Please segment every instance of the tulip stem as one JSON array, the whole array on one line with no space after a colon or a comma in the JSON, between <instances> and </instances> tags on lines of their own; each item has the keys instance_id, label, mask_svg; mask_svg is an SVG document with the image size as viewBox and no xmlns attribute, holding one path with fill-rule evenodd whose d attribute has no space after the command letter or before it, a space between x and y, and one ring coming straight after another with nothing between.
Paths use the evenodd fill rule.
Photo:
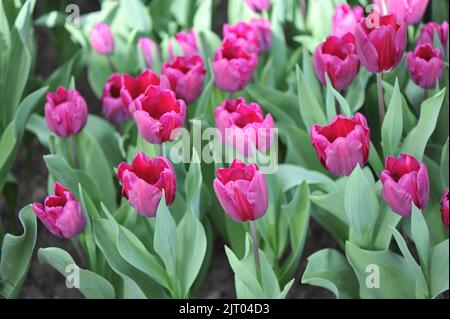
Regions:
<instances>
[{"instance_id":1,"label":"tulip stem","mask_svg":"<svg viewBox=\"0 0 450 319\"><path fill-rule=\"evenodd\" d=\"M377 73L376 77L377 79L377 83L378 99L378 103L380 120L381 124L383 123L385 115L385 109L383 92L382 81L382 73Z\"/></svg>"},{"instance_id":2,"label":"tulip stem","mask_svg":"<svg viewBox=\"0 0 450 319\"><path fill-rule=\"evenodd\" d=\"M165 156L164 151L164 143L160 143L162 144L159 144L159 155L163 157Z\"/></svg>"},{"instance_id":3,"label":"tulip stem","mask_svg":"<svg viewBox=\"0 0 450 319\"><path fill-rule=\"evenodd\" d=\"M80 163L78 155L76 139L76 136L72 136L70 139L71 148L72 148L73 163L75 167L73 168L79 169L80 167Z\"/></svg>"},{"instance_id":4,"label":"tulip stem","mask_svg":"<svg viewBox=\"0 0 450 319\"><path fill-rule=\"evenodd\" d=\"M424 100L427 100L429 97L429 93L428 89L424 89Z\"/></svg>"},{"instance_id":5,"label":"tulip stem","mask_svg":"<svg viewBox=\"0 0 450 319\"><path fill-rule=\"evenodd\" d=\"M257 237L256 225L254 221L249 221L250 230L252 238L253 243L253 247L255 262L255 264L257 275L258 280L260 283L261 279L261 269L260 262L259 247Z\"/></svg>"},{"instance_id":6,"label":"tulip stem","mask_svg":"<svg viewBox=\"0 0 450 319\"><path fill-rule=\"evenodd\" d=\"M110 55L108 55L107 58L109 66L112 72L112 73L116 73L116 68L115 68Z\"/></svg>"}]
</instances>

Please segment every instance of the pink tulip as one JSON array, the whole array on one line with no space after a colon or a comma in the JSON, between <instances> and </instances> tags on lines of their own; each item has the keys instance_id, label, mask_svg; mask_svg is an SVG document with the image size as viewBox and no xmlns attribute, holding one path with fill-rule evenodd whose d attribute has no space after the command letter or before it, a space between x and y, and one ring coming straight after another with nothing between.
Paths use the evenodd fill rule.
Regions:
<instances>
[{"instance_id":1,"label":"pink tulip","mask_svg":"<svg viewBox=\"0 0 450 319\"><path fill-rule=\"evenodd\" d=\"M250 82L257 65L258 57L254 54L250 54L234 40L227 38L223 42L218 51L216 51L212 64L212 68L214 73L214 80L217 87L223 91L232 93L240 91Z\"/></svg>"},{"instance_id":2,"label":"pink tulip","mask_svg":"<svg viewBox=\"0 0 450 319\"><path fill-rule=\"evenodd\" d=\"M67 239L77 236L84 231L86 224L86 219L80 204L68 190L58 182L55 182L54 187L55 195L51 195L46 197L43 204L39 203L33 203L32 207L36 215L49 231L56 236Z\"/></svg>"},{"instance_id":3,"label":"pink tulip","mask_svg":"<svg viewBox=\"0 0 450 319\"><path fill-rule=\"evenodd\" d=\"M183 99L188 104L193 103L201 94L203 87L203 83L206 72L202 59L199 55L195 55L189 58L183 57L177 57L171 62L164 62L161 73L168 78L171 88L179 98Z\"/></svg>"},{"instance_id":4,"label":"pink tulip","mask_svg":"<svg viewBox=\"0 0 450 319\"><path fill-rule=\"evenodd\" d=\"M255 18L251 20L250 24L256 34L257 38L259 42L259 46L262 51L268 51L271 49L272 43L272 34L270 21L266 19L261 18Z\"/></svg>"},{"instance_id":5,"label":"pink tulip","mask_svg":"<svg viewBox=\"0 0 450 319\"><path fill-rule=\"evenodd\" d=\"M122 79L120 74L114 73L108 79L103 89L103 93L101 98L102 110L105 117L110 121L114 123L119 124L123 122L130 117L127 109L124 105L121 98L120 93L122 86Z\"/></svg>"},{"instance_id":6,"label":"pink tulip","mask_svg":"<svg viewBox=\"0 0 450 319\"><path fill-rule=\"evenodd\" d=\"M310 130L311 140L320 161L323 167L335 175L350 175L353 170L358 164L362 166L368 162L370 147L370 129L368 128L366 119L362 114L358 113L351 118L347 118L341 115L337 115L330 124L325 126L313 125Z\"/></svg>"},{"instance_id":7,"label":"pink tulip","mask_svg":"<svg viewBox=\"0 0 450 319\"><path fill-rule=\"evenodd\" d=\"M157 54L158 49L157 45L154 41L149 38L145 37L139 39L138 43L138 47L139 47L146 64L147 68L151 68L153 65L153 58L155 54Z\"/></svg>"},{"instance_id":8,"label":"pink tulip","mask_svg":"<svg viewBox=\"0 0 450 319\"><path fill-rule=\"evenodd\" d=\"M238 148L239 153L246 155L251 154L251 149L249 144L257 148L260 152L264 153L270 148L273 138L274 121L270 113L264 117L260 106L256 103L247 104L245 98L238 98L234 100L224 100L220 106L215 109L215 125L221 133L224 142Z\"/></svg>"},{"instance_id":9,"label":"pink tulip","mask_svg":"<svg viewBox=\"0 0 450 319\"><path fill-rule=\"evenodd\" d=\"M114 38L110 29L108 25L104 23L100 23L95 25L93 29L91 30L90 35L90 40L91 46L98 54L105 55L110 55L114 51L115 43Z\"/></svg>"},{"instance_id":10,"label":"pink tulip","mask_svg":"<svg viewBox=\"0 0 450 319\"><path fill-rule=\"evenodd\" d=\"M244 0L247 6L251 9L256 12L267 11L270 5L270 1L268 0Z\"/></svg>"},{"instance_id":11,"label":"pink tulip","mask_svg":"<svg viewBox=\"0 0 450 319\"><path fill-rule=\"evenodd\" d=\"M406 154L402 154L399 158L389 156L386 158L385 169L381 174L381 181L383 186L382 191L382 196L391 209L395 212L403 216L410 216L412 211L412 203L420 209L424 209L428 203L429 197L429 181L427 169L423 163L419 163L414 157Z\"/></svg>"},{"instance_id":12,"label":"pink tulip","mask_svg":"<svg viewBox=\"0 0 450 319\"><path fill-rule=\"evenodd\" d=\"M395 68L401 61L406 47L407 35L405 25L398 25L394 15L380 16L377 12L373 12L366 18L361 20L357 25L355 33L356 45L357 52L361 62L370 72L377 73L386 72Z\"/></svg>"},{"instance_id":13,"label":"pink tulip","mask_svg":"<svg viewBox=\"0 0 450 319\"><path fill-rule=\"evenodd\" d=\"M258 36L253 27L249 24L242 22L240 22L235 25L224 24L223 29L223 37L229 39L234 42L235 45L241 46L249 53L259 54L261 52L260 41Z\"/></svg>"},{"instance_id":14,"label":"pink tulip","mask_svg":"<svg viewBox=\"0 0 450 319\"><path fill-rule=\"evenodd\" d=\"M348 33L355 33L356 26L359 21L364 17L364 10L361 6L356 6L352 9L349 4L342 4L336 6L332 21L333 35L337 37L342 37Z\"/></svg>"},{"instance_id":15,"label":"pink tulip","mask_svg":"<svg viewBox=\"0 0 450 319\"><path fill-rule=\"evenodd\" d=\"M424 25L421 30L419 37L417 41L417 46L428 43L434 46L434 35L436 32L443 48L445 49L447 48L447 44L449 32L449 24L445 21L440 25L434 22L430 22Z\"/></svg>"},{"instance_id":16,"label":"pink tulip","mask_svg":"<svg viewBox=\"0 0 450 319\"><path fill-rule=\"evenodd\" d=\"M200 54L199 53L196 37L195 33L193 29L191 29L187 32L180 32L176 34L175 39L178 44L181 48L184 54L184 56L189 57ZM170 59L174 59L175 58L175 54L173 51L173 44L171 41L168 46L168 51Z\"/></svg>"},{"instance_id":17,"label":"pink tulip","mask_svg":"<svg viewBox=\"0 0 450 319\"><path fill-rule=\"evenodd\" d=\"M157 157L149 158L142 152L138 152L131 164L123 162L117 167L118 177L122 185L122 196L128 199L131 206L140 214L144 216L151 217L156 216L158 206L162 197L162 192L164 189L165 201L167 205L172 204L175 198L176 190L176 177L174 169L168 160L163 157Z\"/></svg>"},{"instance_id":18,"label":"pink tulip","mask_svg":"<svg viewBox=\"0 0 450 319\"><path fill-rule=\"evenodd\" d=\"M155 144L159 144L173 139L172 132L182 126L186 115L186 103L182 100L177 100L173 91L166 89L162 89L156 86L150 86L143 95L139 96L132 104L130 108L140 133L149 143Z\"/></svg>"},{"instance_id":19,"label":"pink tulip","mask_svg":"<svg viewBox=\"0 0 450 319\"><path fill-rule=\"evenodd\" d=\"M329 76L334 88L340 91L347 88L351 84L358 73L360 67L360 63L357 53L356 55L355 40L352 33L348 33L341 38L334 36L328 37L325 42L319 45L316 49L313 58L313 64L316 75L323 84L326 84L326 80L325 73Z\"/></svg>"},{"instance_id":20,"label":"pink tulip","mask_svg":"<svg viewBox=\"0 0 450 319\"><path fill-rule=\"evenodd\" d=\"M61 137L65 138L79 133L83 129L87 122L88 110L86 102L77 90L68 90L60 86L56 92L49 92L46 97L45 116L48 126L52 132Z\"/></svg>"},{"instance_id":21,"label":"pink tulip","mask_svg":"<svg viewBox=\"0 0 450 319\"><path fill-rule=\"evenodd\" d=\"M435 49L429 44L424 44L417 47L414 52L409 52L407 56L407 63L410 76L414 83L424 89L433 88L443 75L445 69L445 65L441 51L440 49Z\"/></svg>"},{"instance_id":22,"label":"pink tulip","mask_svg":"<svg viewBox=\"0 0 450 319\"><path fill-rule=\"evenodd\" d=\"M216 195L220 203L226 214L234 220L239 222L252 221L260 218L266 213L268 206L268 191L265 177L258 169L257 164L251 164L247 165L236 158L229 168L221 168L217 170L213 184Z\"/></svg>"},{"instance_id":23,"label":"pink tulip","mask_svg":"<svg viewBox=\"0 0 450 319\"><path fill-rule=\"evenodd\" d=\"M440 202L441 210L441 215L443 223L447 231L448 231L449 227L449 191L450 190L446 189Z\"/></svg>"},{"instance_id":24,"label":"pink tulip","mask_svg":"<svg viewBox=\"0 0 450 319\"><path fill-rule=\"evenodd\" d=\"M415 24L419 23L422 19L424 15L429 2L429 0L383 0L385 4L388 14L395 14L399 22L404 23L411 24ZM382 0L374 0L374 3L377 5L380 12L378 13L383 13Z\"/></svg>"}]
</instances>

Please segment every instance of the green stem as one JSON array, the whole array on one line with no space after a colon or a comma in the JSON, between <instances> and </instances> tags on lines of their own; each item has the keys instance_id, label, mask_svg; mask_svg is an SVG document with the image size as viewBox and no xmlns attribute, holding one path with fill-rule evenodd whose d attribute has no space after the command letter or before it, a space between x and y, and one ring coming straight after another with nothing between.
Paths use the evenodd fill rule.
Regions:
<instances>
[{"instance_id":1,"label":"green stem","mask_svg":"<svg viewBox=\"0 0 450 319\"><path fill-rule=\"evenodd\" d=\"M80 163L78 155L76 139L76 136L72 136L71 138L70 136L70 142L72 150L73 162L75 166L76 169L79 169L80 167Z\"/></svg>"},{"instance_id":2,"label":"green stem","mask_svg":"<svg viewBox=\"0 0 450 319\"><path fill-rule=\"evenodd\" d=\"M261 282L261 269L258 240L257 239L257 235L256 226L254 221L250 221L249 223L253 244L253 248L255 261L255 265L257 274L258 281Z\"/></svg>"},{"instance_id":3,"label":"green stem","mask_svg":"<svg viewBox=\"0 0 450 319\"><path fill-rule=\"evenodd\" d=\"M424 89L424 101L428 99L429 97L429 90L428 89Z\"/></svg>"},{"instance_id":4,"label":"green stem","mask_svg":"<svg viewBox=\"0 0 450 319\"><path fill-rule=\"evenodd\" d=\"M112 72L112 73L116 73L117 72L116 68L115 68L110 55L108 55L107 58L109 66Z\"/></svg>"},{"instance_id":5,"label":"green stem","mask_svg":"<svg viewBox=\"0 0 450 319\"><path fill-rule=\"evenodd\" d=\"M379 113L380 119L380 123L382 124L384 120L385 114L384 97L383 95L382 78L382 73L377 73L376 77L377 79L377 85L378 101Z\"/></svg>"},{"instance_id":6,"label":"green stem","mask_svg":"<svg viewBox=\"0 0 450 319\"><path fill-rule=\"evenodd\" d=\"M0 217L0 247L2 247L4 235L5 235L3 224L3 222L1 216Z\"/></svg>"}]
</instances>

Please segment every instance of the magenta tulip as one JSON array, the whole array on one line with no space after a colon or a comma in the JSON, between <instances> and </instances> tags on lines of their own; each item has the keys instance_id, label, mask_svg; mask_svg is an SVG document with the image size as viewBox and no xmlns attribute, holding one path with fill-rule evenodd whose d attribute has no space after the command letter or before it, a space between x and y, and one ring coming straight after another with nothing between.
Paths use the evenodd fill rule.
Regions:
<instances>
[{"instance_id":1,"label":"magenta tulip","mask_svg":"<svg viewBox=\"0 0 450 319\"><path fill-rule=\"evenodd\" d=\"M444 49L447 49L447 44L449 32L449 26L446 20L440 25L434 22L430 22L424 25L420 32L419 37L417 41L417 46L428 43L434 46L434 37L435 33L437 34L441 44Z\"/></svg>"},{"instance_id":2,"label":"magenta tulip","mask_svg":"<svg viewBox=\"0 0 450 319\"><path fill-rule=\"evenodd\" d=\"M268 10L268 9L270 5L270 1L268 0L244 0L247 6L251 9L256 12L260 12Z\"/></svg>"},{"instance_id":3,"label":"magenta tulip","mask_svg":"<svg viewBox=\"0 0 450 319\"><path fill-rule=\"evenodd\" d=\"M347 88L351 84L358 73L360 67L360 63L357 53L356 55L355 40L352 33L348 33L341 38L333 36L328 37L325 42L319 45L314 52L313 60L313 64L316 75L323 84L326 84L326 79L325 74L328 74L334 88L340 91Z\"/></svg>"},{"instance_id":4,"label":"magenta tulip","mask_svg":"<svg viewBox=\"0 0 450 319\"><path fill-rule=\"evenodd\" d=\"M229 168L221 168L217 170L213 184L216 195L225 213L234 220L240 222L253 221L260 218L266 213L268 206L268 191L265 177L258 169L257 164L251 164L247 165L236 158Z\"/></svg>"},{"instance_id":5,"label":"magenta tulip","mask_svg":"<svg viewBox=\"0 0 450 319\"><path fill-rule=\"evenodd\" d=\"M108 25L104 23L100 23L95 25L93 29L91 30L90 35L90 40L91 46L98 54L105 55L110 55L114 51L115 43L114 38L110 29Z\"/></svg>"},{"instance_id":6,"label":"magenta tulip","mask_svg":"<svg viewBox=\"0 0 450 319\"><path fill-rule=\"evenodd\" d=\"M235 45L241 46L249 53L253 53L258 54L261 52L260 41L254 28L249 24L242 22L240 22L235 25L224 24L223 29L223 34L224 38L227 38L234 42Z\"/></svg>"},{"instance_id":7,"label":"magenta tulip","mask_svg":"<svg viewBox=\"0 0 450 319\"><path fill-rule=\"evenodd\" d=\"M415 24L419 23L422 19L424 15L429 2L429 0L383 0L388 14L394 14L400 22L410 24ZM382 4L382 0L374 0L374 2L378 7L379 13L383 13L384 8Z\"/></svg>"},{"instance_id":8,"label":"magenta tulip","mask_svg":"<svg viewBox=\"0 0 450 319\"><path fill-rule=\"evenodd\" d=\"M357 25L355 33L356 45L357 52L361 62L370 72L377 73L386 72L392 70L401 62L406 46L407 37L406 26L398 24L394 15L380 16L377 12L373 12L366 18L361 20Z\"/></svg>"},{"instance_id":9,"label":"magenta tulip","mask_svg":"<svg viewBox=\"0 0 450 319\"><path fill-rule=\"evenodd\" d=\"M177 57L171 62L164 62L161 73L167 77L169 81L172 90L176 93L177 97L183 99L188 104L193 103L201 94L203 87L203 83L206 72L202 59L199 55L195 55L189 58L185 57Z\"/></svg>"},{"instance_id":10,"label":"magenta tulip","mask_svg":"<svg viewBox=\"0 0 450 319\"><path fill-rule=\"evenodd\" d=\"M145 61L146 67L148 68L152 68L153 64L154 56L156 54L158 54L158 47L156 43L152 40L150 38L144 37L140 38L138 42L138 46Z\"/></svg>"},{"instance_id":11,"label":"magenta tulip","mask_svg":"<svg viewBox=\"0 0 450 319\"><path fill-rule=\"evenodd\" d=\"M156 86L150 86L143 95L140 96L129 106L140 133L149 143L156 144L160 144L166 141L173 140L172 133L183 125L186 113L186 103L182 100L177 100L174 92L167 89L162 89Z\"/></svg>"},{"instance_id":12,"label":"magenta tulip","mask_svg":"<svg viewBox=\"0 0 450 319\"><path fill-rule=\"evenodd\" d=\"M200 54L199 53L196 37L195 33L193 29L191 29L187 32L180 32L176 34L175 39L175 40L181 48L183 52L184 56L189 57ZM175 54L173 51L173 43L169 41L168 50L168 51L170 59L174 59L175 58Z\"/></svg>"},{"instance_id":13,"label":"magenta tulip","mask_svg":"<svg viewBox=\"0 0 450 319\"><path fill-rule=\"evenodd\" d=\"M270 148L273 138L274 120L270 114L264 116L260 106L256 103L247 104L245 98L238 98L234 100L224 100L220 106L215 109L215 125L219 130L222 136L224 142L235 147L240 154L246 155L251 154L251 150L250 145L257 148L260 152L264 153Z\"/></svg>"},{"instance_id":14,"label":"magenta tulip","mask_svg":"<svg viewBox=\"0 0 450 319\"><path fill-rule=\"evenodd\" d=\"M325 126L313 125L310 130L311 140L320 161L323 167L335 175L350 175L353 170L358 164L361 166L365 165L368 161L370 149L370 129L368 128L366 119L362 114L358 113L351 118L347 118L341 115L336 116L331 123Z\"/></svg>"},{"instance_id":15,"label":"magenta tulip","mask_svg":"<svg viewBox=\"0 0 450 319\"><path fill-rule=\"evenodd\" d=\"M167 205L172 204L175 198L176 190L176 177L174 169L168 160L163 157L148 158L143 152L138 152L131 164L123 162L117 167L118 177L122 185L122 196L126 198L134 209L143 216L152 217L156 216L158 206L162 197L162 192L164 189L165 201Z\"/></svg>"},{"instance_id":16,"label":"magenta tulip","mask_svg":"<svg viewBox=\"0 0 450 319\"><path fill-rule=\"evenodd\" d=\"M120 91L122 87L122 78L120 74L114 73L108 79L103 89L103 93L101 99L102 110L105 117L110 121L114 123L119 124L123 122L129 118L129 113L127 109L123 103L120 95Z\"/></svg>"},{"instance_id":17,"label":"magenta tulip","mask_svg":"<svg viewBox=\"0 0 450 319\"><path fill-rule=\"evenodd\" d=\"M443 223L447 231L448 231L449 227L449 191L450 190L446 189L440 202L441 210L441 215Z\"/></svg>"},{"instance_id":18,"label":"magenta tulip","mask_svg":"<svg viewBox=\"0 0 450 319\"><path fill-rule=\"evenodd\" d=\"M228 38L224 40L219 50L215 52L214 60L212 63L212 67L214 74L214 80L217 87L223 91L232 93L240 91L251 81L254 72L256 68L258 59L256 55L248 53L244 48L236 43L236 41Z\"/></svg>"},{"instance_id":19,"label":"magenta tulip","mask_svg":"<svg viewBox=\"0 0 450 319\"><path fill-rule=\"evenodd\" d=\"M403 216L410 216L412 212L412 203L420 209L424 209L428 203L429 197L429 181L427 168L423 163L419 163L414 157L406 154L402 154L399 158L389 156L386 158L385 169L381 174L381 181L383 186L382 191L382 196L391 209L395 212Z\"/></svg>"},{"instance_id":20,"label":"magenta tulip","mask_svg":"<svg viewBox=\"0 0 450 319\"><path fill-rule=\"evenodd\" d=\"M445 63L440 49L434 49L429 43L418 46L413 52L408 52L407 59L408 70L411 78L415 84L424 89L433 88L443 75L445 68Z\"/></svg>"},{"instance_id":21,"label":"magenta tulip","mask_svg":"<svg viewBox=\"0 0 450 319\"><path fill-rule=\"evenodd\" d=\"M362 7L356 5L353 9L347 4L342 4L336 6L332 21L333 35L338 37L342 37L348 33L355 33L356 26L359 21L364 17L364 11Z\"/></svg>"},{"instance_id":22,"label":"magenta tulip","mask_svg":"<svg viewBox=\"0 0 450 319\"><path fill-rule=\"evenodd\" d=\"M67 239L77 236L84 231L86 224L86 218L83 212L80 204L68 190L58 182L55 182L54 187L55 195L51 195L46 197L43 204L39 203L33 203L32 207L36 215L39 219L50 232L56 236Z\"/></svg>"},{"instance_id":23,"label":"magenta tulip","mask_svg":"<svg viewBox=\"0 0 450 319\"><path fill-rule=\"evenodd\" d=\"M257 37L259 42L259 46L262 51L268 51L271 49L272 43L272 33L270 21L266 19L255 18L251 20L250 24L256 34Z\"/></svg>"},{"instance_id":24,"label":"magenta tulip","mask_svg":"<svg viewBox=\"0 0 450 319\"><path fill-rule=\"evenodd\" d=\"M51 131L57 135L64 138L78 134L83 129L86 124L88 115L88 108L85 100L77 90L68 90L60 86L56 92L49 92L46 97L45 114L46 121Z\"/></svg>"}]
</instances>

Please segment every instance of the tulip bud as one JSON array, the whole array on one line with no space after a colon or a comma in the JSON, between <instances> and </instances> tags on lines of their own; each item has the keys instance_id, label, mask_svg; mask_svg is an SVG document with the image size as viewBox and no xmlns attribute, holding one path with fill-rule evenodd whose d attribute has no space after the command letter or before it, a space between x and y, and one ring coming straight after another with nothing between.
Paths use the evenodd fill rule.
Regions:
<instances>
[{"instance_id":1,"label":"tulip bud","mask_svg":"<svg viewBox=\"0 0 450 319\"><path fill-rule=\"evenodd\" d=\"M368 17L361 20L357 25L355 33L356 45L356 49L361 63L371 72L376 73L387 72L395 68L401 61L405 51L407 38L406 27L397 23L394 15L380 16L377 12L373 12Z\"/></svg>"},{"instance_id":2,"label":"tulip bud","mask_svg":"<svg viewBox=\"0 0 450 319\"><path fill-rule=\"evenodd\" d=\"M215 111L215 125L221 133L224 142L237 148L238 152L246 156L252 152L249 144L256 148L263 153L269 149L273 139L272 133L274 128L274 121L271 115L267 114L265 118L260 107L257 103L247 104L245 98L238 98L234 100L226 99Z\"/></svg>"},{"instance_id":3,"label":"tulip bud","mask_svg":"<svg viewBox=\"0 0 450 319\"><path fill-rule=\"evenodd\" d=\"M229 39L234 42L235 45L241 46L249 53L259 54L261 52L260 43L259 39L253 27L249 24L242 22L240 22L235 25L224 24L223 29L223 37Z\"/></svg>"},{"instance_id":4,"label":"tulip bud","mask_svg":"<svg viewBox=\"0 0 450 319\"><path fill-rule=\"evenodd\" d=\"M245 0L246 5L251 9L256 12L260 12L268 10L268 9L270 5L270 1L268 0Z\"/></svg>"},{"instance_id":5,"label":"tulip bud","mask_svg":"<svg viewBox=\"0 0 450 319\"><path fill-rule=\"evenodd\" d=\"M251 20L250 24L255 32L259 42L259 46L262 51L268 51L271 49L272 43L272 34L270 21L266 19L261 19L255 18Z\"/></svg>"},{"instance_id":6,"label":"tulip bud","mask_svg":"<svg viewBox=\"0 0 450 319\"><path fill-rule=\"evenodd\" d=\"M115 45L114 39L111 31L108 25L104 23L100 23L95 25L93 29L91 30L90 35L90 40L91 46L98 54L105 55L109 55L113 52Z\"/></svg>"},{"instance_id":7,"label":"tulip bud","mask_svg":"<svg viewBox=\"0 0 450 319\"><path fill-rule=\"evenodd\" d=\"M57 135L65 138L79 133L84 127L87 121L88 112L87 105L83 97L75 90L68 90L60 86L56 92L49 92L46 97L45 114L46 121L51 131Z\"/></svg>"},{"instance_id":8,"label":"tulip bud","mask_svg":"<svg viewBox=\"0 0 450 319\"><path fill-rule=\"evenodd\" d=\"M216 177L213 184L216 195L225 213L234 220L240 222L253 221L260 218L266 213L268 206L268 191L265 177L258 169L257 164L251 164L247 165L236 158L229 168L221 168L216 171Z\"/></svg>"},{"instance_id":9,"label":"tulip bud","mask_svg":"<svg viewBox=\"0 0 450 319\"><path fill-rule=\"evenodd\" d=\"M448 231L449 227L449 191L450 190L446 189L440 202L441 210L441 215L443 223L447 231Z\"/></svg>"},{"instance_id":10,"label":"tulip bud","mask_svg":"<svg viewBox=\"0 0 450 319\"><path fill-rule=\"evenodd\" d=\"M190 57L194 55L198 55L199 53L195 33L193 29L191 29L187 32L180 32L176 34L175 39L178 44L181 48L183 52L185 57ZM175 55L173 51L173 44L171 41L168 46L168 52L170 59L174 59Z\"/></svg>"},{"instance_id":11,"label":"tulip bud","mask_svg":"<svg viewBox=\"0 0 450 319\"><path fill-rule=\"evenodd\" d=\"M182 127L186 113L186 103L182 100L177 100L173 91L160 88L156 86L150 86L145 93L136 99L130 107L133 111L133 116L140 133L149 143L156 144L160 144L166 141L172 140L175 136L171 136L174 130Z\"/></svg>"},{"instance_id":12,"label":"tulip bud","mask_svg":"<svg viewBox=\"0 0 450 319\"><path fill-rule=\"evenodd\" d=\"M102 110L105 117L110 121L114 123L119 124L123 122L130 117L127 109L124 105L121 98L120 93L122 86L122 79L120 74L115 73L110 76L107 81L103 89L103 93L101 98Z\"/></svg>"},{"instance_id":13,"label":"tulip bud","mask_svg":"<svg viewBox=\"0 0 450 319\"><path fill-rule=\"evenodd\" d=\"M347 4L342 4L336 6L332 21L333 35L337 37L342 37L348 33L355 33L356 26L358 22L362 19L364 15L364 11L362 7L356 5L353 9Z\"/></svg>"},{"instance_id":14,"label":"tulip bud","mask_svg":"<svg viewBox=\"0 0 450 319\"><path fill-rule=\"evenodd\" d=\"M440 49L435 49L429 44L424 44L415 48L414 52L408 52L407 59L408 70L411 78L415 84L424 89L433 88L443 75L445 68L445 64Z\"/></svg>"},{"instance_id":15,"label":"tulip bud","mask_svg":"<svg viewBox=\"0 0 450 319\"><path fill-rule=\"evenodd\" d=\"M399 22L410 24L415 24L419 23L422 19L424 15L429 2L429 0L374 0L375 5L377 5L381 14L384 7L382 1L383 1L388 14L395 14Z\"/></svg>"},{"instance_id":16,"label":"tulip bud","mask_svg":"<svg viewBox=\"0 0 450 319\"><path fill-rule=\"evenodd\" d=\"M67 239L78 236L82 232L84 231L86 224L86 218L82 211L80 204L68 190L56 181L54 185L55 195L46 196L44 203L33 203L32 207L36 215L49 231L56 236Z\"/></svg>"},{"instance_id":17,"label":"tulip bud","mask_svg":"<svg viewBox=\"0 0 450 319\"><path fill-rule=\"evenodd\" d=\"M362 166L366 164L369 158L370 144L370 129L368 128L366 119L362 114L358 113L351 118L347 118L341 115L336 116L331 123L325 126L313 125L310 130L311 140L320 161L323 167L335 175L343 175L348 176L358 164Z\"/></svg>"},{"instance_id":18,"label":"tulip bud","mask_svg":"<svg viewBox=\"0 0 450 319\"><path fill-rule=\"evenodd\" d=\"M446 51L449 31L449 26L447 21L445 21L440 25L434 22L430 22L424 25L421 30L417 42L417 46L428 43L434 46L434 34L437 33L439 39L442 46Z\"/></svg>"},{"instance_id":19,"label":"tulip bud","mask_svg":"<svg viewBox=\"0 0 450 319\"><path fill-rule=\"evenodd\" d=\"M176 190L176 177L174 169L168 160L163 157L157 157L149 158L143 153L139 151L136 155L131 165L127 163L123 162L117 167L118 177L122 185L122 196L128 199L131 206L140 214L144 216L151 217L156 216L158 206L162 197L162 192L164 189L165 200L167 205L172 204L175 198Z\"/></svg>"},{"instance_id":20,"label":"tulip bud","mask_svg":"<svg viewBox=\"0 0 450 319\"><path fill-rule=\"evenodd\" d=\"M381 181L383 186L382 191L382 196L390 208L395 212L403 216L411 216L412 210L412 203L420 209L424 209L428 203L429 195L429 181L427 168L423 163L419 163L414 157L406 154L402 154L399 158L389 156L386 158L385 169L381 174Z\"/></svg>"},{"instance_id":21,"label":"tulip bud","mask_svg":"<svg viewBox=\"0 0 450 319\"><path fill-rule=\"evenodd\" d=\"M168 79L172 90L176 93L177 97L181 98L188 104L193 103L201 94L203 87L203 83L206 72L202 58L196 55L189 58L183 57L176 57L174 61L170 62L164 62L162 68L161 74L165 75Z\"/></svg>"},{"instance_id":22,"label":"tulip bud","mask_svg":"<svg viewBox=\"0 0 450 319\"><path fill-rule=\"evenodd\" d=\"M334 36L328 37L325 42L319 45L316 49L313 58L313 64L316 75L323 84L326 84L326 80L325 73L329 76L334 88L339 91L347 88L351 84L358 73L360 66L360 62L355 50L355 40L353 34L348 33L341 38Z\"/></svg>"},{"instance_id":23,"label":"tulip bud","mask_svg":"<svg viewBox=\"0 0 450 319\"><path fill-rule=\"evenodd\" d=\"M153 64L153 58L154 54L157 54L158 49L157 45L154 41L149 38L145 37L139 39L138 43L138 47L139 47L146 64L147 68L152 68Z\"/></svg>"},{"instance_id":24,"label":"tulip bud","mask_svg":"<svg viewBox=\"0 0 450 319\"><path fill-rule=\"evenodd\" d=\"M257 65L258 57L254 54L250 54L241 46L237 44L235 40L227 38L223 42L220 48L216 52L212 63L212 67L214 74L214 80L217 87L223 91L232 93L240 91L250 82Z\"/></svg>"}]
</instances>

